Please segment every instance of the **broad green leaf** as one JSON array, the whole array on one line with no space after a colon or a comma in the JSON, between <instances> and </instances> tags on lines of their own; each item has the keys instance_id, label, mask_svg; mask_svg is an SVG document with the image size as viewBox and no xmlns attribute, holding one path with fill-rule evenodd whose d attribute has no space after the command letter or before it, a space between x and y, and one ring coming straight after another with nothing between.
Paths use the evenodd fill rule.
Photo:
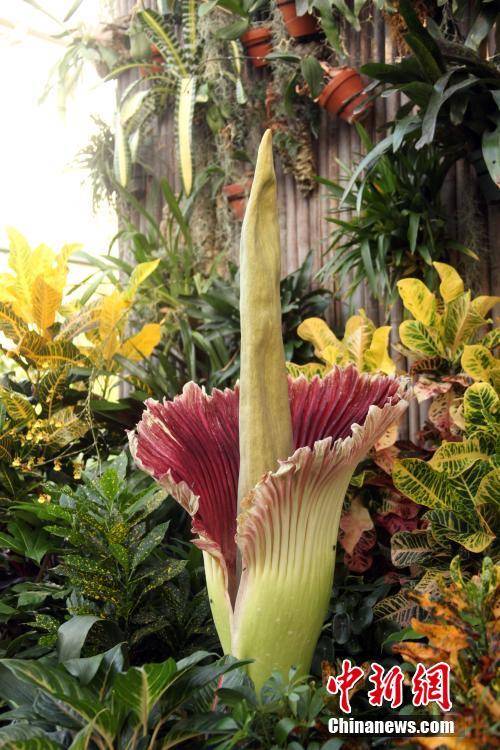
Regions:
<instances>
[{"instance_id":1,"label":"broad green leaf","mask_svg":"<svg viewBox=\"0 0 500 750\"><path fill-rule=\"evenodd\" d=\"M58 656L60 661L63 662L69 659L74 659L79 657L84 644L90 630L95 623L99 621L98 617L91 615L78 615L63 623L60 627L58 633Z\"/></svg>"},{"instance_id":2,"label":"broad green leaf","mask_svg":"<svg viewBox=\"0 0 500 750\"><path fill-rule=\"evenodd\" d=\"M436 310L436 299L434 294L427 288L423 282L418 279L412 278L397 281L397 286L400 296L405 307L413 316L419 322L427 326L434 324Z\"/></svg>"},{"instance_id":3,"label":"broad green leaf","mask_svg":"<svg viewBox=\"0 0 500 750\"><path fill-rule=\"evenodd\" d=\"M445 357L442 346L435 333L422 322L415 320L408 321L403 321L400 326L399 331L401 341L406 348L413 352L422 354L427 357Z\"/></svg>"},{"instance_id":4,"label":"broad green leaf","mask_svg":"<svg viewBox=\"0 0 500 750\"><path fill-rule=\"evenodd\" d=\"M437 471L443 472L450 477L454 477L462 473L469 468L478 460L488 460L490 456L482 450L481 444L478 438L470 438L460 442L443 442L434 454L428 465Z\"/></svg>"},{"instance_id":5,"label":"broad green leaf","mask_svg":"<svg viewBox=\"0 0 500 750\"><path fill-rule=\"evenodd\" d=\"M141 667L133 667L123 674L117 676L114 686L114 691L118 700L131 710L137 717L145 729L148 725L150 713L174 678L177 672L176 664L173 659L169 659L165 662L157 664L146 664Z\"/></svg>"},{"instance_id":6,"label":"broad green leaf","mask_svg":"<svg viewBox=\"0 0 500 750\"><path fill-rule=\"evenodd\" d=\"M438 273L441 281L440 286L440 293L443 299L446 303L450 302L464 292L464 286L463 281L457 271L451 266L445 263L433 262L433 265Z\"/></svg>"}]
</instances>

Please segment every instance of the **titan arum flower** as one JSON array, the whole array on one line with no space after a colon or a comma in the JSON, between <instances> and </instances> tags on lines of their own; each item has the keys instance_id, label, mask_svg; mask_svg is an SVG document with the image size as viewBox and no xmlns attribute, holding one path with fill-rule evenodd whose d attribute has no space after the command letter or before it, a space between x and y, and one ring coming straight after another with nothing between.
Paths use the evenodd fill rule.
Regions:
<instances>
[{"instance_id":1,"label":"titan arum flower","mask_svg":"<svg viewBox=\"0 0 500 750\"><path fill-rule=\"evenodd\" d=\"M190 513L197 546L203 550L208 591L214 620L224 651L242 659L254 659L248 670L258 689L275 669L286 675L292 664L307 674L329 603L339 522L345 493L358 462L407 407L403 386L395 377L362 375L352 366L334 369L322 378L287 378L281 329L279 233L271 132L265 133L259 151L254 181L242 230L241 255L241 369L239 386L210 394L191 381L174 400L161 403L150 400L136 431L131 436L131 449L139 466L150 474Z\"/></svg>"}]
</instances>

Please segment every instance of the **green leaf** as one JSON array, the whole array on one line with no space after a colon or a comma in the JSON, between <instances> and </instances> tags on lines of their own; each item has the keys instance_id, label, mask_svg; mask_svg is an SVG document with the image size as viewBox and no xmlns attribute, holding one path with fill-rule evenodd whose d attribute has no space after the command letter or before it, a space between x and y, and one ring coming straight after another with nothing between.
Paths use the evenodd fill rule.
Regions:
<instances>
[{"instance_id":1,"label":"green leaf","mask_svg":"<svg viewBox=\"0 0 500 750\"><path fill-rule=\"evenodd\" d=\"M100 620L100 618L92 615L79 615L72 618L60 626L58 633L58 653L59 661L63 662L69 659L74 659L79 657L84 644L90 630L94 624Z\"/></svg>"},{"instance_id":2,"label":"green leaf","mask_svg":"<svg viewBox=\"0 0 500 750\"><path fill-rule=\"evenodd\" d=\"M131 565L131 570L134 571L151 553L162 541L164 537L169 524L168 521L157 526L144 537L138 545L132 558Z\"/></svg>"},{"instance_id":3,"label":"green leaf","mask_svg":"<svg viewBox=\"0 0 500 750\"><path fill-rule=\"evenodd\" d=\"M177 672L177 667L174 659L169 659L165 662L158 664L147 664L140 667L133 667L123 674L118 675L114 684L114 689L117 699L132 711L140 721L143 727L147 727L150 713L174 678Z\"/></svg>"},{"instance_id":4,"label":"green leaf","mask_svg":"<svg viewBox=\"0 0 500 750\"><path fill-rule=\"evenodd\" d=\"M485 129L482 138L482 147L483 157L492 180L500 189L500 115L496 116L496 127L492 130Z\"/></svg>"},{"instance_id":5,"label":"green leaf","mask_svg":"<svg viewBox=\"0 0 500 750\"><path fill-rule=\"evenodd\" d=\"M485 476L480 483L479 488L475 497L475 503L477 507L490 505L500 510L500 468L496 468Z\"/></svg>"},{"instance_id":6,"label":"green leaf","mask_svg":"<svg viewBox=\"0 0 500 750\"><path fill-rule=\"evenodd\" d=\"M314 99L318 97L324 87L324 75L323 70L317 59L313 55L308 55L302 59L300 66L302 74L309 88L311 97Z\"/></svg>"}]
</instances>

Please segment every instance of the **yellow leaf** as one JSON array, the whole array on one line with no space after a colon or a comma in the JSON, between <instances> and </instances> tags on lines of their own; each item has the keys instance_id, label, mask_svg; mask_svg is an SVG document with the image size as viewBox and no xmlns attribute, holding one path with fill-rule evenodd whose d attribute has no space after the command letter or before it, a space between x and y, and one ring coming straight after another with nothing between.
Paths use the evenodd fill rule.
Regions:
<instances>
[{"instance_id":1,"label":"yellow leaf","mask_svg":"<svg viewBox=\"0 0 500 750\"><path fill-rule=\"evenodd\" d=\"M445 302L450 302L464 292L464 288L463 282L457 271L451 266L447 264L438 262L432 262L437 271L441 280L440 289L441 296Z\"/></svg>"},{"instance_id":2,"label":"yellow leaf","mask_svg":"<svg viewBox=\"0 0 500 750\"><path fill-rule=\"evenodd\" d=\"M179 139L179 156L183 186L186 196L190 195L192 189L193 175L192 150L192 117L193 109L196 93L196 78L193 76L180 79L179 95L177 111L177 131Z\"/></svg>"},{"instance_id":3,"label":"yellow leaf","mask_svg":"<svg viewBox=\"0 0 500 750\"><path fill-rule=\"evenodd\" d=\"M324 320L313 317L305 320L300 324L297 330L297 334L303 339L312 343L314 347L314 352L316 356L320 357L322 351L326 349L330 345L334 347L342 349L342 344L328 326Z\"/></svg>"},{"instance_id":4,"label":"yellow leaf","mask_svg":"<svg viewBox=\"0 0 500 750\"><path fill-rule=\"evenodd\" d=\"M345 324L344 340L349 337L364 324L365 318L360 314L349 317Z\"/></svg>"},{"instance_id":5,"label":"yellow leaf","mask_svg":"<svg viewBox=\"0 0 500 750\"><path fill-rule=\"evenodd\" d=\"M422 281L414 278L400 280L397 284L399 293L405 307L413 316L418 321L426 325L431 325L434 323L436 308L436 300L435 296L425 285Z\"/></svg>"},{"instance_id":6,"label":"yellow leaf","mask_svg":"<svg viewBox=\"0 0 500 750\"><path fill-rule=\"evenodd\" d=\"M392 376L396 370L396 366L388 352L389 338L391 331L391 326L382 326L375 330L373 334L369 349L365 354L364 361L365 369L371 372L375 372L379 371Z\"/></svg>"},{"instance_id":7,"label":"yellow leaf","mask_svg":"<svg viewBox=\"0 0 500 750\"><path fill-rule=\"evenodd\" d=\"M480 296L472 300L471 306L480 316L484 318L489 311L497 304L500 303L500 296L485 296Z\"/></svg>"},{"instance_id":8,"label":"yellow leaf","mask_svg":"<svg viewBox=\"0 0 500 750\"><path fill-rule=\"evenodd\" d=\"M160 263L160 258L152 261L142 263L136 266L132 272L128 286L124 294L124 296L127 302L131 302L135 296L138 288L146 279L149 276L154 272Z\"/></svg>"},{"instance_id":9,"label":"yellow leaf","mask_svg":"<svg viewBox=\"0 0 500 750\"><path fill-rule=\"evenodd\" d=\"M123 294L116 289L108 296L103 299L100 305L99 324L99 334L102 341L111 335L116 332L116 328L122 319L128 306Z\"/></svg>"},{"instance_id":10,"label":"yellow leaf","mask_svg":"<svg viewBox=\"0 0 500 750\"><path fill-rule=\"evenodd\" d=\"M38 276L35 280L32 289L32 310L33 320L42 332L46 331L55 321L56 314L62 301L62 290L55 288L45 281L42 276Z\"/></svg>"},{"instance_id":11,"label":"yellow leaf","mask_svg":"<svg viewBox=\"0 0 500 750\"><path fill-rule=\"evenodd\" d=\"M137 361L146 357L150 356L156 345L160 342L161 336L161 325L154 323L145 324L141 331L124 342L119 351L119 354L129 359Z\"/></svg>"},{"instance_id":12,"label":"yellow leaf","mask_svg":"<svg viewBox=\"0 0 500 750\"><path fill-rule=\"evenodd\" d=\"M27 322L32 322L31 313L31 250L26 239L23 235L13 228L8 228L7 232L10 244L9 265L15 274L15 283L12 290L17 300L15 307L15 312Z\"/></svg>"},{"instance_id":13,"label":"yellow leaf","mask_svg":"<svg viewBox=\"0 0 500 750\"><path fill-rule=\"evenodd\" d=\"M328 365L332 366L336 365L343 366L349 363L348 353L341 347L330 344L318 354L319 358L323 360Z\"/></svg>"}]
</instances>

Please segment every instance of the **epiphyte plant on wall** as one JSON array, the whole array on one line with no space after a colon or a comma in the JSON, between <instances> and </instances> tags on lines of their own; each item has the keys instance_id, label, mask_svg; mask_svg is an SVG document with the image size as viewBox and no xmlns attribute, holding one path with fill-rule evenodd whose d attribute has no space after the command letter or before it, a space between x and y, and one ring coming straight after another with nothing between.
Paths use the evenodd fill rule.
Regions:
<instances>
[{"instance_id":1,"label":"epiphyte plant on wall","mask_svg":"<svg viewBox=\"0 0 500 750\"><path fill-rule=\"evenodd\" d=\"M224 652L253 660L248 671L258 690L275 669L286 675L292 664L307 674L330 599L338 526L346 489L354 470L377 439L406 411L407 399L404 383L393 377L362 374L354 367L334 368L322 378L287 377L282 337L279 286L281 257L271 131L265 133L259 151L255 175L242 232L241 253L241 373L239 387L207 394L192 381L174 401L149 402L136 431L130 435L131 448L138 465L163 485L191 516L196 545L203 550L208 590L214 619Z\"/></svg>"}]
</instances>

